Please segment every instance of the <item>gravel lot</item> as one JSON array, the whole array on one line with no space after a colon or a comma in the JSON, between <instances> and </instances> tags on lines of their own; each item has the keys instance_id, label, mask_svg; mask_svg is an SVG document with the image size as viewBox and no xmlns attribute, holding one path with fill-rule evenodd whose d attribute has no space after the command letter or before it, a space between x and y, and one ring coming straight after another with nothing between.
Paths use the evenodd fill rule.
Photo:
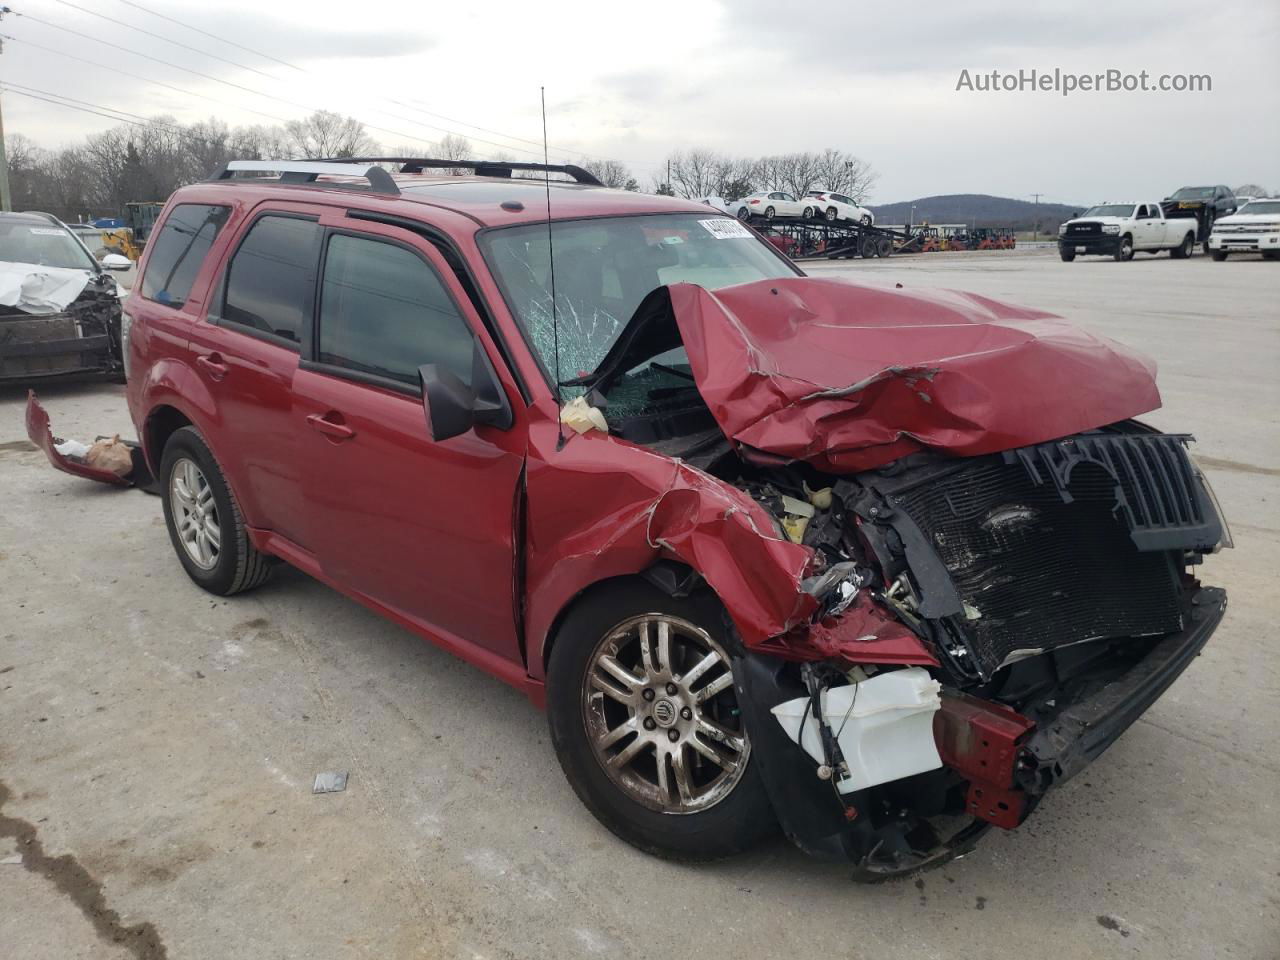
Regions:
<instances>
[{"instance_id":1,"label":"gravel lot","mask_svg":"<svg viewBox=\"0 0 1280 960\"><path fill-rule=\"evenodd\" d=\"M1166 407L1148 419L1164 429L1189 431L1230 518L1238 548L1209 559L1202 577L1231 592L1228 618L1197 664L1089 771L1049 797L1022 830L991 835L970 857L911 881L868 887L849 884L847 869L810 860L781 841L735 861L695 869L654 860L613 839L579 804L555 763L542 716L517 693L291 570L260 591L225 602L196 590L171 554L157 498L81 481L52 471L25 439L22 390L0 388L0 957L24 960L87 958L457 958L614 956L930 958L1031 957L1276 958L1280 934L1280 756L1275 747L1280 701L1276 619L1280 612L1280 265L1254 259L1061 263L1045 250L814 264L813 274L844 274L869 283L954 287L1052 310L1155 355ZM41 389L58 434L72 438L131 431L121 387L82 383ZM313 797L312 777L324 770L350 770L347 792Z\"/></svg>"}]
</instances>

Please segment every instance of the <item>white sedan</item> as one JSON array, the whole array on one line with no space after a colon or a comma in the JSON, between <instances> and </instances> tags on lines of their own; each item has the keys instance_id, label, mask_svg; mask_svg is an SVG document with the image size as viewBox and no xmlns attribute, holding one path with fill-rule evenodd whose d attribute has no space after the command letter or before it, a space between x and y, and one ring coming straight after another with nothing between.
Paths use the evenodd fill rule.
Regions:
<instances>
[{"instance_id":1,"label":"white sedan","mask_svg":"<svg viewBox=\"0 0 1280 960\"><path fill-rule=\"evenodd\" d=\"M806 195L806 202L814 203L820 215L831 221L840 220L859 223L866 227L874 224L874 214L848 196L823 190L813 190Z\"/></svg>"},{"instance_id":2,"label":"white sedan","mask_svg":"<svg viewBox=\"0 0 1280 960\"><path fill-rule=\"evenodd\" d=\"M797 200L792 194L780 191L766 191L749 195L734 202L733 207L738 218L745 220L752 216L759 216L771 221L776 217L797 217L809 219L816 215L817 208L809 198Z\"/></svg>"}]
</instances>

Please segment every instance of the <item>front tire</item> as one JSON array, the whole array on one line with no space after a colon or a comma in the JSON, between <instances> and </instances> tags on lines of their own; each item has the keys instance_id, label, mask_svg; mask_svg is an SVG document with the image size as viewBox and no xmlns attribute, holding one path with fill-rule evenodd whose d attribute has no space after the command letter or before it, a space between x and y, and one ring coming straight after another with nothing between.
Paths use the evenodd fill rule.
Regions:
<instances>
[{"instance_id":1,"label":"front tire","mask_svg":"<svg viewBox=\"0 0 1280 960\"><path fill-rule=\"evenodd\" d=\"M1060 257L1063 262L1072 262L1076 256L1075 250L1063 247L1060 247Z\"/></svg>"},{"instance_id":2,"label":"front tire","mask_svg":"<svg viewBox=\"0 0 1280 960\"><path fill-rule=\"evenodd\" d=\"M1113 258L1117 261L1122 262L1132 261L1134 254L1134 249L1132 236L1126 234L1119 239Z\"/></svg>"},{"instance_id":3,"label":"front tire","mask_svg":"<svg viewBox=\"0 0 1280 960\"><path fill-rule=\"evenodd\" d=\"M1228 251L1224 250L1212 250L1209 251L1213 261L1220 262L1226 261L1228 257Z\"/></svg>"},{"instance_id":4,"label":"front tire","mask_svg":"<svg viewBox=\"0 0 1280 960\"><path fill-rule=\"evenodd\" d=\"M775 208L771 206L767 206L764 212L765 219L770 221L774 219L776 214Z\"/></svg>"},{"instance_id":5,"label":"front tire","mask_svg":"<svg viewBox=\"0 0 1280 960\"><path fill-rule=\"evenodd\" d=\"M166 525L175 551L189 577L206 591L226 597L258 586L269 578L272 568L270 559L252 546L240 509L219 465L198 431L193 427L184 427L174 432L166 443L161 461L160 480Z\"/></svg>"},{"instance_id":6,"label":"front tire","mask_svg":"<svg viewBox=\"0 0 1280 960\"><path fill-rule=\"evenodd\" d=\"M741 206L737 212L737 218L742 221L746 221L749 220L750 214L749 209L745 206Z\"/></svg>"},{"instance_id":7,"label":"front tire","mask_svg":"<svg viewBox=\"0 0 1280 960\"><path fill-rule=\"evenodd\" d=\"M825 218L832 223L838 219L838 209L834 207L828 207L825 212Z\"/></svg>"},{"instance_id":8,"label":"front tire","mask_svg":"<svg viewBox=\"0 0 1280 960\"><path fill-rule=\"evenodd\" d=\"M688 597L673 597L642 580L608 582L587 595L570 611L557 634L548 663L547 708L551 737L564 773L584 804L608 830L642 850L676 860L711 860L741 853L778 829L770 802L751 756L736 697L729 658L732 644L720 602L708 591Z\"/></svg>"}]
</instances>

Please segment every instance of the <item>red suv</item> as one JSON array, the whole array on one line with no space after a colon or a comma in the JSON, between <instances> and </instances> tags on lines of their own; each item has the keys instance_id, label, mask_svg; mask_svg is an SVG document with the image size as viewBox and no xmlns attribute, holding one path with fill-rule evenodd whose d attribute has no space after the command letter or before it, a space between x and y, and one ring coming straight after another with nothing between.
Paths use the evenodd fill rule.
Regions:
<instances>
[{"instance_id":1,"label":"red suv","mask_svg":"<svg viewBox=\"0 0 1280 960\"><path fill-rule=\"evenodd\" d=\"M780 827L807 851L851 859L864 877L898 874L963 852L989 826L1016 827L1053 785L1075 774L1114 741L1189 664L1223 617L1225 593L1199 584L1188 571L1226 537L1217 507L1181 436L1162 434L1132 419L1160 405L1150 362L1050 315L960 293L902 291L809 277L746 226L694 202L604 189L579 168L481 163L473 176L441 176L450 161L376 158L351 162L240 162L169 199L124 309L128 399L179 561L197 585L223 596L261 585L283 560L545 702L560 764L584 803L613 832L647 851L686 859L731 855Z\"/></svg>"}]
</instances>

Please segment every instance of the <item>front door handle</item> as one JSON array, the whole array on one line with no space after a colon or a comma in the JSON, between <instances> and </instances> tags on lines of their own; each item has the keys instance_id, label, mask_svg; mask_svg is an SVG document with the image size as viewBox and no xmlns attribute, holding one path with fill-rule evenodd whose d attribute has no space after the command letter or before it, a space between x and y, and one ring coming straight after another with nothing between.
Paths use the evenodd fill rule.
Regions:
<instances>
[{"instance_id":1,"label":"front door handle","mask_svg":"<svg viewBox=\"0 0 1280 960\"><path fill-rule=\"evenodd\" d=\"M341 414L333 410L323 415L317 414L307 415L306 422L319 432L337 440L345 440L355 437L355 431L342 422Z\"/></svg>"},{"instance_id":2,"label":"front door handle","mask_svg":"<svg viewBox=\"0 0 1280 960\"><path fill-rule=\"evenodd\" d=\"M228 369L219 353L215 352L208 355L201 355L196 358L197 363L214 381L220 381L226 376Z\"/></svg>"}]
</instances>

